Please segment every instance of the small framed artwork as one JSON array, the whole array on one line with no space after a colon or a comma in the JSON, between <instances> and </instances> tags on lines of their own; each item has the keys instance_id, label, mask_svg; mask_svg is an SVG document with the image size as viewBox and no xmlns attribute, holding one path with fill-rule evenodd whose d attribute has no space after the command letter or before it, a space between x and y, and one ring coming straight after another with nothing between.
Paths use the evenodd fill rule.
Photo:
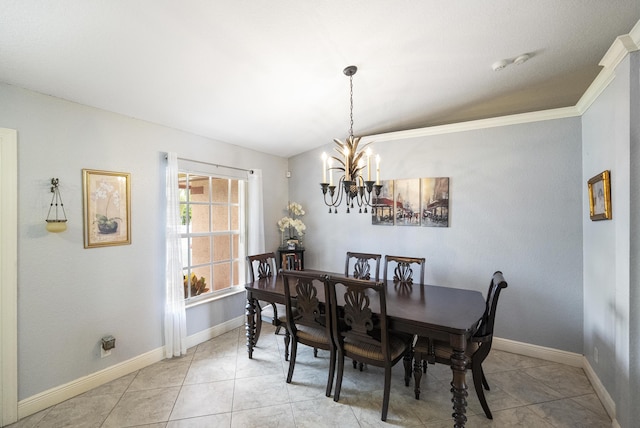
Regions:
<instances>
[{"instance_id":1,"label":"small framed artwork","mask_svg":"<svg viewBox=\"0 0 640 428\"><path fill-rule=\"evenodd\" d=\"M588 186L590 215L591 221L602 220L607 220L612 218L610 179L610 171L606 170L588 180Z\"/></svg>"},{"instance_id":2,"label":"small framed artwork","mask_svg":"<svg viewBox=\"0 0 640 428\"><path fill-rule=\"evenodd\" d=\"M130 174L127 173L82 169L83 179L84 237L84 248L91 248L118 245L126 245L131 243L130 216Z\"/></svg>"}]
</instances>

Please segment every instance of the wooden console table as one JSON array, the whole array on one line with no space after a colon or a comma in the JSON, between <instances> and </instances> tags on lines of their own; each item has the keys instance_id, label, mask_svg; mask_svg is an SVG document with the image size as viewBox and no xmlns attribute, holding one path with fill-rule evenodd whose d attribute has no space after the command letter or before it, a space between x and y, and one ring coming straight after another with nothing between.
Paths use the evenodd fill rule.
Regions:
<instances>
[{"instance_id":1,"label":"wooden console table","mask_svg":"<svg viewBox=\"0 0 640 428\"><path fill-rule=\"evenodd\" d=\"M281 247L278 250L279 258L278 256L279 269L300 270L304 270L304 248L289 249Z\"/></svg>"}]
</instances>

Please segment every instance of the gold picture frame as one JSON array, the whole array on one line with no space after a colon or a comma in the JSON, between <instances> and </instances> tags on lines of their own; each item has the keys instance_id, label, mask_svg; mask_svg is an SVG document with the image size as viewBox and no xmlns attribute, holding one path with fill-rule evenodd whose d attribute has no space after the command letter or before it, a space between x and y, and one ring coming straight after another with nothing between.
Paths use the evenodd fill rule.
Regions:
<instances>
[{"instance_id":1,"label":"gold picture frame","mask_svg":"<svg viewBox=\"0 0 640 428\"><path fill-rule=\"evenodd\" d=\"M91 248L118 245L126 245L131 243L130 173L82 169L83 183L84 237L84 248Z\"/></svg>"},{"instance_id":2,"label":"gold picture frame","mask_svg":"<svg viewBox=\"0 0 640 428\"><path fill-rule=\"evenodd\" d=\"M612 218L611 198L610 179L610 170L606 170L588 180L589 205L590 209L590 218L592 221L603 220L608 220Z\"/></svg>"}]
</instances>

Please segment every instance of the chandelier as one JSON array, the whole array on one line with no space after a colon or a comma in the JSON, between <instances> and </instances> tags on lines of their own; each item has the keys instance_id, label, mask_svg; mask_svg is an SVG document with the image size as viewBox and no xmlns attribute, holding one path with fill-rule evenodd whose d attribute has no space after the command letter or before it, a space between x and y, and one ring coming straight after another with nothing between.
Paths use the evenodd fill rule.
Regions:
<instances>
[{"instance_id":1,"label":"chandelier","mask_svg":"<svg viewBox=\"0 0 640 428\"><path fill-rule=\"evenodd\" d=\"M379 196L382 186L379 179L380 165L380 155L375 156L376 168L376 181L371 180L371 149L367 147L371 142L359 147L361 137L353 137L353 76L357 71L357 66L347 66L342 72L350 78L350 122L349 135L344 142L334 138L334 141L338 147L333 148L340 155L328 157L326 153L322 153L323 169L323 180L321 186L325 204L329 207L329 213L337 213L337 207L345 200L347 213L357 205L360 213L368 212L367 207L371 207L373 200ZM333 175L334 169L343 174L338 178L337 185L334 185ZM366 168L366 180L363 176ZM327 172L330 177L327 183ZM372 192L376 195L373 198Z\"/></svg>"}]
</instances>

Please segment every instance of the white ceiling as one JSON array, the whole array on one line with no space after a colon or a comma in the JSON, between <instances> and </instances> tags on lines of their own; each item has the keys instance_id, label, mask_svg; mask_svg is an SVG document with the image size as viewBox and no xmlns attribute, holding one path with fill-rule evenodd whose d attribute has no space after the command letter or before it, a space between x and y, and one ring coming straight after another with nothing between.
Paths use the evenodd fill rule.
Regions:
<instances>
[{"instance_id":1,"label":"white ceiling","mask_svg":"<svg viewBox=\"0 0 640 428\"><path fill-rule=\"evenodd\" d=\"M81 103L257 150L287 157L345 138L349 128L349 80L342 70L352 63L360 68L354 78L354 135L368 135L574 105L600 71L598 64L617 36L627 34L640 19L639 0L392 0L175 0L0 0L0 81ZM526 52L533 57L526 63L495 72L490 66L499 59L512 59Z\"/></svg>"}]
</instances>

